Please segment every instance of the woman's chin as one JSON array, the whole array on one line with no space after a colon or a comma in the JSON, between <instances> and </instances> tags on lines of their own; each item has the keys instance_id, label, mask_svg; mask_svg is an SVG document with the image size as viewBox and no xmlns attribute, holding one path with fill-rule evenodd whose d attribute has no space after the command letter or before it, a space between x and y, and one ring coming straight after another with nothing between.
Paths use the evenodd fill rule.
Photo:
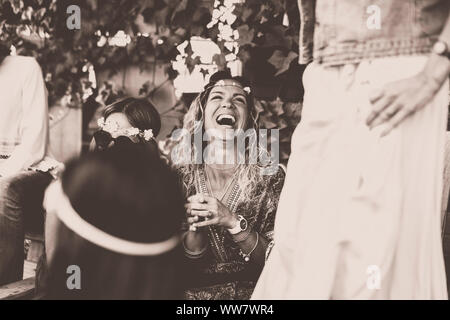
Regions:
<instances>
[{"instance_id":1,"label":"woman's chin","mask_svg":"<svg viewBox=\"0 0 450 320\"><path fill-rule=\"evenodd\" d=\"M233 127L229 126L221 126L221 127L210 129L207 132L208 137L213 138L219 140L223 140L227 141L229 140L233 140L235 136L235 130Z\"/></svg>"}]
</instances>

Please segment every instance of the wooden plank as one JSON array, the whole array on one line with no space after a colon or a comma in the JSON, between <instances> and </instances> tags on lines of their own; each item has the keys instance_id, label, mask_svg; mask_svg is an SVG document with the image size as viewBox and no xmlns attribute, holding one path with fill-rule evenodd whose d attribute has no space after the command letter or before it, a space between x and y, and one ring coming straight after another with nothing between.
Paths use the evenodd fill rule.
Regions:
<instances>
[{"instance_id":1,"label":"wooden plank","mask_svg":"<svg viewBox=\"0 0 450 320\"><path fill-rule=\"evenodd\" d=\"M32 277L0 287L0 300L23 300L30 299L34 296L35 282L35 277Z\"/></svg>"},{"instance_id":2,"label":"wooden plank","mask_svg":"<svg viewBox=\"0 0 450 320\"><path fill-rule=\"evenodd\" d=\"M23 279L34 277L36 274L37 263L25 260L24 263L24 268Z\"/></svg>"},{"instance_id":3,"label":"wooden plank","mask_svg":"<svg viewBox=\"0 0 450 320\"><path fill-rule=\"evenodd\" d=\"M28 251L26 260L37 263L39 260L44 251L44 244L41 242L32 240Z\"/></svg>"}]
</instances>

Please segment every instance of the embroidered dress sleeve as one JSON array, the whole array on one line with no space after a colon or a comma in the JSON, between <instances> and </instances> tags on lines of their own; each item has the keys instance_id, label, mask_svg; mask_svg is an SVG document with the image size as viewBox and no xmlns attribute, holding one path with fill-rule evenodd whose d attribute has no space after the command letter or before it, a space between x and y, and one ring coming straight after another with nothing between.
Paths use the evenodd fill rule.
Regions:
<instances>
[{"instance_id":1,"label":"embroidered dress sleeve","mask_svg":"<svg viewBox=\"0 0 450 320\"><path fill-rule=\"evenodd\" d=\"M187 181L189 180L188 177L184 176L182 171L181 168L175 168L176 172L179 179L180 184L182 187L183 192L185 196L185 200L190 196L194 194L195 194L195 189L187 187ZM185 214L183 218L180 231L183 233L188 231L189 229L189 224L187 220L188 216L187 212L185 212Z\"/></svg>"},{"instance_id":2,"label":"embroidered dress sleeve","mask_svg":"<svg viewBox=\"0 0 450 320\"><path fill-rule=\"evenodd\" d=\"M260 209L263 216L261 229L261 233L267 240L272 241L273 239L273 233L276 213L281 192L284 182L285 177L285 173L284 168L280 166L276 174L270 176L265 194L265 200L263 201L264 205Z\"/></svg>"},{"instance_id":3,"label":"embroidered dress sleeve","mask_svg":"<svg viewBox=\"0 0 450 320\"><path fill-rule=\"evenodd\" d=\"M9 158L0 165L0 176L6 176L14 174L35 164L43 159L46 152L48 137L48 117L47 94L43 78L41 69L36 60L30 58L31 64L27 69L29 73L24 82L22 93L22 111L23 117L20 129L21 142L14 150Z\"/></svg>"}]
</instances>

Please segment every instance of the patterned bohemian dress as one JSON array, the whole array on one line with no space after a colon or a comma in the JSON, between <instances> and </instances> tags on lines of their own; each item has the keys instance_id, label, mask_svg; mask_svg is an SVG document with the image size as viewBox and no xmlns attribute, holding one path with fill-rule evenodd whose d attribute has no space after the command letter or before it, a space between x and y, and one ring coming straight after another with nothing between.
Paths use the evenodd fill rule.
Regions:
<instances>
[{"instance_id":1,"label":"patterned bohemian dress","mask_svg":"<svg viewBox=\"0 0 450 320\"><path fill-rule=\"evenodd\" d=\"M189 277L188 288L185 293L185 298L189 300L245 300L250 298L262 269L261 266L255 266L252 261L246 262L240 254L240 248L233 240L225 228L214 226L208 226L208 233L209 242L206 254L199 259L188 259ZM252 197L244 197L236 178L230 186L230 190L224 197L222 202L231 211L246 218L251 229L258 232L260 237L264 237L270 242L273 238L274 221L277 207L285 176L284 170L280 167L275 174L262 176L262 180L251 193ZM193 170L194 182L186 192L186 198L197 193L201 193L211 196L211 192L208 186L207 177L203 165ZM193 177L181 176L185 183ZM188 230L187 222L182 229Z\"/></svg>"}]
</instances>

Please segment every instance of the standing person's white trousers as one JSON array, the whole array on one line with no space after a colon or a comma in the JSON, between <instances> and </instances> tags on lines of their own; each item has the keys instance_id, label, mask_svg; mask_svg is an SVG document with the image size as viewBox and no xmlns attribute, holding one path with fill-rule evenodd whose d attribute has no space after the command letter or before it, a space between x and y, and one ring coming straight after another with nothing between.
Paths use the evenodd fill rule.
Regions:
<instances>
[{"instance_id":1,"label":"standing person's white trousers","mask_svg":"<svg viewBox=\"0 0 450 320\"><path fill-rule=\"evenodd\" d=\"M252 299L448 299L442 248L440 216L443 176L443 164L448 105L448 81L432 102L402 123L387 136L380 138L381 127L370 130L364 123L372 107L368 99L369 92L390 82L413 76L422 70L427 60L425 56L386 58L327 68L314 63L308 66L304 74L305 95L302 119L292 138L292 152L288 165L286 181L282 192L275 223L275 245L262 273Z\"/></svg>"}]
</instances>

